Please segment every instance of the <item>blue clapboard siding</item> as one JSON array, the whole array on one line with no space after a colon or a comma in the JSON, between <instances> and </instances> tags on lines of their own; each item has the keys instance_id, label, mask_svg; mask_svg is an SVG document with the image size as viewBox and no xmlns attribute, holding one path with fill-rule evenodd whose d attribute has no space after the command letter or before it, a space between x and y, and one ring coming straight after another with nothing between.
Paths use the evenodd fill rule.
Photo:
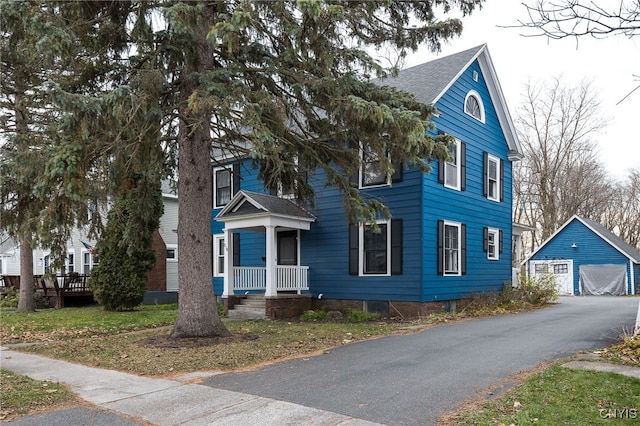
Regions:
<instances>
[{"instance_id":1,"label":"blue clapboard siding","mask_svg":"<svg viewBox=\"0 0 640 426\"><path fill-rule=\"evenodd\" d=\"M511 164L507 157L508 148L480 68L476 60L435 104L441 114L434 119L436 130L452 135L466 144L466 191L458 191L446 188L438 182L438 163L434 164L434 171L424 177L423 204L423 229L424 235L422 248L424 261L423 280L424 286L423 301L450 300L490 291L500 290L511 277L511 202ZM441 276L437 274L436 256L437 220L443 220L462 223L467 226L467 274L463 276ZM504 165L504 200L500 202L489 200L483 195L484 151L501 159ZM483 248L483 227L495 228L503 231L503 251L497 260L488 260ZM485 124L463 112L464 97L471 90L475 90L483 101L485 113ZM473 70L479 74L477 83L472 78Z\"/></svg>"},{"instance_id":2,"label":"blue clapboard siding","mask_svg":"<svg viewBox=\"0 0 640 426\"><path fill-rule=\"evenodd\" d=\"M438 163L432 163L432 173L424 174L414 168L404 170L402 181L389 186L363 189L361 193L366 197L375 197L389 206L393 219L403 219L403 274L384 277L349 275L349 227L345 216L343 196L336 189L325 187L323 171L309 175L310 182L316 189L316 206L313 212L317 219L311 226L311 231L301 231L300 252L300 264L309 266L310 291L313 296L334 299L413 301L445 301L501 289L504 283L511 278L511 164L507 158L507 145L478 63L476 61L465 71L436 105L441 114L434 119L437 131L443 131L456 137L467 144L467 170L466 191L457 191L446 188L437 181ZM463 276L438 276L437 271L437 220L460 222L467 226L467 274ZM505 195L503 202L488 201L483 194L483 152L487 152L503 160ZM241 237L241 265L263 266L264 262L256 260L264 256L264 234L244 232ZM499 228L503 233L503 250L498 261L488 260L483 248L483 227ZM473 88L482 98L485 111L485 124L463 113L465 96ZM258 192L265 192L250 161L242 161L242 189ZM222 278L213 278L217 295L222 293ZM212 221L212 233L222 233L223 224ZM474 82L471 76L474 69L479 75L479 82ZM214 209L213 217L220 211Z\"/></svg>"},{"instance_id":3,"label":"blue clapboard siding","mask_svg":"<svg viewBox=\"0 0 640 426\"><path fill-rule=\"evenodd\" d=\"M576 218L548 241L539 250L530 260L573 259L574 294L580 294L579 281L579 265L620 264L627 264L627 279L628 287L627 292L631 294L630 264L629 259ZM572 244L576 244L577 248L572 248Z\"/></svg>"},{"instance_id":4,"label":"blue clapboard siding","mask_svg":"<svg viewBox=\"0 0 640 426\"><path fill-rule=\"evenodd\" d=\"M342 196L337 190L330 188L321 188L317 194L317 205L314 213L318 219L311 226L311 231L302 233L301 264L310 266L311 293L315 296L322 294L324 298L377 300L418 301L420 297L421 289L420 281L421 263L421 253L418 249L421 238L420 186L421 180L420 172L413 169L404 171L402 181L386 187L363 189L362 194L366 197L377 197L390 208L393 219L403 219L403 274L384 277L373 277L349 275L348 253L349 247L349 229L344 210ZM322 172L315 176L321 183L323 179Z\"/></svg>"},{"instance_id":5,"label":"blue clapboard siding","mask_svg":"<svg viewBox=\"0 0 640 426\"><path fill-rule=\"evenodd\" d=\"M266 250L266 241L264 232L255 232L239 230L234 232L240 234L240 266L265 266L265 262L261 258L265 256ZM257 177L259 170L253 167L253 162L249 159L244 159L228 164L231 166L236 163L240 165L239 169L240 175L240 189L253 192L262 193L267 192L262 182ZM224 227L224 223L215 221L215 217L223 208L217 208L212 210L211 223L211 231L213 235L222 234ZM221 295L223 291L223 277L213 277L214 294Z\"/></svg>"}]
</instances>

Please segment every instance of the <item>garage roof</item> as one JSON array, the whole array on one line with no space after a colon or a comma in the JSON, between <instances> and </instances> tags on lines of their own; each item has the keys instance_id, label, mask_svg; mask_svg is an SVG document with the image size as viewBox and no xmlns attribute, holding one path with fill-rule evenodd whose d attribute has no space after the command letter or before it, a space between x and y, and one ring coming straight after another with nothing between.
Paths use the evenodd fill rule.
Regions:
<instances>
[{"instance_id":1,"label":"garage roof","mask_svg":"<svg viewBox=\"0 0 640 426\"><path fill-rule=\"evenodd\" d=\"M640 264L640 252L635 248L623 240L601 224L595 221L575 215L564 224L550 237L525 259L524 264L535 256L548 242L552 240L568 225L575 220L578 220L593 232L636 264Z\"/></svg>"}]
</instances>

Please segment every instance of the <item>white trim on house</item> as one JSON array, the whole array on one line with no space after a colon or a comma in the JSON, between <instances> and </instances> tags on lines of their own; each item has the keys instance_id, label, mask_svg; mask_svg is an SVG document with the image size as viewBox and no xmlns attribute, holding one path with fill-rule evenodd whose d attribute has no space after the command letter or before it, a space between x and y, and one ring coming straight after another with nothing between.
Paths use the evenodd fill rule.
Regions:
<instances>
[{"instance_id":1,"label":"white trim on house","mask_svg":"<svg viewBox=\"0 0 640 426\"><path fill-rule=\"evenodd\" d=\"M450 145L451 146L455 145L455 163L451 163L450 161L444 161L444 187L459 191L461 190L461 177L462 179L461 170L461 141L456 138L454 144ZM455 184L449 183L450 170L455 167Z\"/></svg>"},{"instance_id":2,"label":"white trim on house","mask_svg":"<svg viewBox=\"0 0 640 426\"><path fill-rule=\"evenodd\" d=\"M466 95L464 100L463 109L464 113L481 122L484 124L485 122L485 111L482 99L478 92L474 90L470 90ZM467 106L467 102L469 98L474 98L477 102L479 109L479 117L477 117L468 110Z\"/></svg>"},{"instance_id":3,"label":"white trim on house","mask_svg":"<svg viewBox=\"0 0 640 426\"><path fill-rule=\"evenodd\" d=\"M213 237L213 256L214 268L213 266L214 277L224 277L224 267L226 263L226 255L225 251L226 246L225 235L223 234L214 234ZM222 265L218 262L222 259ZM219 250L222 249L222 252Z\"/></svg>"},{"instance_id":4,"label":"white trim on house","mask_svg":"<svg viewBox=\"0 0 640 426\"><path fill-rule=\"evenodd\" d=\"M462 259L461 255L462 247L462 224L457 222L443 221L442 244L443 253L442 254L442 268L443 276L462 276ZM455 262L457 271L447 271L447 250L454 250L451 248L447 249L447 227L453 227L457 228L457 238L456 257Z\"/></svg>"},{"instance_id":5,"label":"white trim on house","mask_svg":"<svg viewBox=\"0 0 640 426\"><path fill-rule=\"evenodd\" d=\"M500 234L500 230L495 228L487 228L487 260L499 260L499 253L500 243L499 238ZM493 237L493 242L491 242L491 237ZM493 247L493 255L491 250Z\"/></svg>"},{"instance_id":6,"label":"white trim on house","mask_svg":"<svg viewBox=\"0 0 640 426\"><path fill-rule=\"evenodd\" d=\"M486 183L487 199L493 201L500 202L501 186L504 183L500 181L502 177L500 172L501 166L501 159L491 154L487 154L487 166L486 174L484 177L487 181ZM493 196L491 195L492 191L492 180L490 172L491 168L490 167L491 162L495 162L495 185L494 189L495 193Z\"/></svg>"},{"instance_id":7,"label":"white trim on house","mask_svg":"<svg viewBox=\"0 0 640 426\"><path fill-rule=\"evenodd\" d=\"M391 276L391 220L377 220L376 224L386 226L386 273L369 273L365 272L365 265L366 261L365 257L366 253L365 246L365 227L373 225L361 223L358 228L359 236L358 235L359 241L358 247L359 251L359 276L367 277L380 276Z\"/></svg>"},{"instance_id":8,"label":"white trim on house","mask_svg":"<svg viewBox=\"0 0 640 426\"><path fill-rule=\"evenodd\" d=\"M233 199L234 195L233 181L234 177L233 174L233 169L228 167L217 167L212 169L213 193L213 208L220 208L225 206ZM218 204L217 199L218 188L217 173L222 171L226 171L229 175L229 199L226 203L222 204Z\"/></svg>"}]
</instances>

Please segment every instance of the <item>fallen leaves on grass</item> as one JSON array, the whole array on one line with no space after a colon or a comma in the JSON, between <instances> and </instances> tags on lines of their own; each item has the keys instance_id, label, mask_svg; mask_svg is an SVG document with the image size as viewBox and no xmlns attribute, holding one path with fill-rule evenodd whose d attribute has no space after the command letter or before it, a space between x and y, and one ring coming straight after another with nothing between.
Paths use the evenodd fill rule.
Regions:
<instances>
[{"instance_id":1,"label":"fallen leaves on grass","mask_svg":"<svg viewBox=\"0 0 640 426\"><path fill-rule=\"evenodd\" d=\"M177 349L190 348L198 348L233 343L238 343L250 341L258 339L258 336L254 334L244 333L239 333L229 336L201 337L185 338L187 337L177 338L173 338L169 335L154 336L142 339L138 341L140 345L164 349L173 348Z\"/></svg>"}]
</instances>

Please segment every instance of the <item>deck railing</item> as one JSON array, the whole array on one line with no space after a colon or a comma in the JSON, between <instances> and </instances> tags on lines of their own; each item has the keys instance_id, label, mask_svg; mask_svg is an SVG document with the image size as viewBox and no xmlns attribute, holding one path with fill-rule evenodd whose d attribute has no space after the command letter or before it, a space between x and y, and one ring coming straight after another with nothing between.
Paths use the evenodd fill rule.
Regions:
<instances>
[{"instance_id":1,"label":"deck railing","mask_svg":"<svg viewBox=\"0 0 640 426\"><path fill-rule=\"evenodd\" d=\"M308 290L308 266L288 266L278 265L276 268L276 287L277 291L297 291ZM266 267L233 267L233 284L234 291L262 290L266 290Z\"/></svg>"}]
</instances>

